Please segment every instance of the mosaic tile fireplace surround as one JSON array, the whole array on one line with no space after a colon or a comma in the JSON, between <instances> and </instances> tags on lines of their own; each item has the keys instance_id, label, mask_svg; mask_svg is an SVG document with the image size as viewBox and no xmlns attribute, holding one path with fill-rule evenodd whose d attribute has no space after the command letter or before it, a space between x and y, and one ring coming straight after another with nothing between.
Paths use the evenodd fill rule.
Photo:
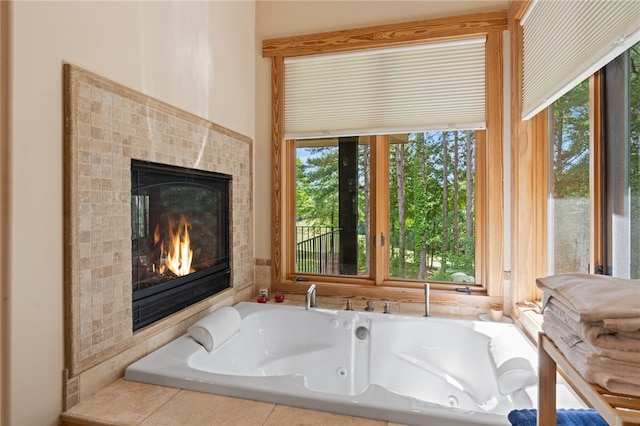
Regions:
<instances>
[{"instance_id":1,"label":"mosaic tile fireplace surround","mask_svg":"<svg viewBox=\"0 0 640 426\"><path fill-rule=\"evenodd\" d=\"M65 142L65 404L67 408L78 402L79 375L139 346L160 333L179 326L182 333L185 325L218 304L229 304L252 296L254 279L252 175L253 163L253 143L251 139L75 66L66 64L64 68ZM230 202L230 256L232 273L230 288L165 319L134 332L132 328L132 266L131 159L224 174L231 177Z\"/></svg>"}]
</instances>

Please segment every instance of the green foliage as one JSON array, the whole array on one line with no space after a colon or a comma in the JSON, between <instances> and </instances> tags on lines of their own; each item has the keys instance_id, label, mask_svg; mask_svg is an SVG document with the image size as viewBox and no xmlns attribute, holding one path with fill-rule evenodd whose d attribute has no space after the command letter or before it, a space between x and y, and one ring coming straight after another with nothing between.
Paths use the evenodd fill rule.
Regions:
<instances>
[{"instance_id":1,"label":"green foliage","mask_svg":"<svg viewBox=\"0 0 640 426\"><path fill-rule=\"evenodd\" d=\"M448 269L443 267L438 269L429 277L430 280L435 281L453 281L452 276L452 274L447 270Z\"/></svg>"},{"instance_id":2,"label":"green foliage","mask_svg":"<svg viewBox=\"0 0 640 426\"><path fill-rule=\"evenodd\" d=\"M474 259L475 253L475 239L464 236L462 236L459 242L460 245L458 250L453 251L451 255L448 257L450 264L450 268L458 272L462 272L468 275L475 275Z\"/></svg>"},{"instance_id":3,"label":"green foliage","mask_svg":"<svg viewBox=\"0 0 640 426\"><path fill-rule=\"evenodd\" d=\"M301 166L297 168L296 196L298 197L296 201L297 216L304 219L308 225L325 226L338 226L338 149L334 146L327 147L307 148L299 148L298 151L302 150L306 156L306 162L302 162L300 152L297 157L296 163L300 162Z\"/></svg>"},{"instance_id":4,"label":"green foliage","mask_svg":"<svg viewBox=\"0 0 640 426\"><path fill-rule=\"evenodd\" d=\"M298 220L303 220L307 218L315 216L313 199L310 195L310 183L308 177L305 172L305 165L299 156L296 160L296 212Z\"/></svg>"},{"instance_id":5,"label":"green foliage","mask_svg":"<svg viewBox=\"0 0 640 426\"><path fill-rule=\"evenodd\" d=\"M408 143L390 145L389 155L390 162L389 179L389 220L390 234L388 238L390 276L407 279L431 279L451 281L453 272L463 272L469 275L475 275L475 242L473 234L468 236L464 232L468 221L473 221L474 182L472 173L469 182L466 171L468 166L474 170L475 139L472 132L461 132L457 133L459 162L458 170L454 170L454 131L416 133L408 135ZM297 180L296 191L296 215L305 225L328 226L338 226L338 148L334 146L299 148L296 163ZM368 146L361 146L359 152L359 173L358 208L359 212L358 265L359 274L367 274L367 222L365 217L366 205L365 195L368 190L368 179L363 178L367 172ZM400 186L397 176L400 155L404 161L404 180ZM444 179L448 181L447 209L443 209ZM399 220L399 210L402 206L405 212L403 224ZM467 206L467 191L472 191L470 199L471 206ZM458 217L454 217L454 203L458 203ZM453 181L457 179L458 193L454 193ZM443 144L447 145L447 158L444 157ZM460 231L457 236L453 231L455 225ZM468 151L467 142L471 145ZM403 188L404 193L397 190Z\"/></svg>"},{"instance_id":6,"label":"green foliage","mask_svg":"<svg viewBox=\"0 0 640 426\"><path fill-rule=\"evenodd\" d=\"M358 271L359 275L367 274L366 266L367 262L366 255L366 240L365 235L361 235L362 238L358 238Z\"/></svg>"},{"instance_id":7,"label":"green foliage","mask_svg":"<svg viewBox=\"0 0 640 426\"><path fill-rule=\"evenodd\" d=\"M553 154L554 170L554 186L553 190L555 198L578 197L588 196L589 190L589 85L588 78L556 101L553 105L553 136L554 150Z\"/></svg>"},{"instance_id":8,"label":"green foliage","mask_svg":"<svg viewBox=\"0 0 640 426\"><path fill-rule=\"evenodd\" d=\"M397 145L392 145L390 155L390 230L393 244L390 253L390 275L394 277L422 280L426 278L447 281L451 280L450 272L463 272L474 276L475 244L473 235L466 237L464 231L467 220L473 221L472 206L467 207L467 190L472 190L471 199L473 205L473 180L466 182L466 167L473 167L473 157L468 158L466 147L467 138L465 132L459 132L459 170L453 170L453 132L411 133L404 157L406 171L404 196L397 194L398 185L395 172L395 151L401 148ZM451 184L456 177L459 183L456 195L452 185L447 193L448 214L445 222L443 205L444 187L444 155L443 144L445 140L448 145L447 180ZM398 206L403 200L406 202L405 237L406 246L412 248L403 254L394 248L399 246L399 235L398 230L403 224L398 223ZM453 229L456 224L463 230L456 242ZM458 217L454 217L454 199L457 195L458 201ZM404 267L400 268L400 259L403 255L405 260ZM473 148L474 140L468 140ZM447 223L447 233L443 227ZM475 150L471 149L472 157Z\"/></svg>"}]
</instances>

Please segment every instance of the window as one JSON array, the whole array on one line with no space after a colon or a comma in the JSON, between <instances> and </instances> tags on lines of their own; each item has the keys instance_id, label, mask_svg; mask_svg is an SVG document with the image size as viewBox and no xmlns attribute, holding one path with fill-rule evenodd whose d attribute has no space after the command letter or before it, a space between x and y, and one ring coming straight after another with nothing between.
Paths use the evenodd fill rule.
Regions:
<instances>
[{"instance_id":1,"label":"window","mask_svg":"<svg viewBox=\"0 0 640 426\"><path fill-rule=\"evenodd\" d=\"M370 204L370 175L369 171L370 153L369 137L343 137L325 139L296 141L296 250L295 273L369 276Z\"/></svg>"},{"instance_id":2,"label":"window","mask_svg":"<svg viewBox=\"0 0 640 426\"><path fill-rule=\"evenodd\" d=\"M553 110L547 107L585 80L589 79L589 111L590 117L589 176L588 259L589 271L605 270L610 263L605 259L606 239L613 234L604 225L611 213L605 213L605 147L615 144L612 139L604 136L606 107L612 104L603 99L608 90L604 85L604 73L598 70L625 51L637 49L640 33L638 16L640 2L527 2L510 4L510 14L514 19L510 22L512 50L511 74L512 86L512 194L512 279L513 302L539 299L542 295L535 284L537 278L554 272L555 257L561 254L559 247L554 249L553 237L560 231L552 216L557 200L550 198L551 179L554 173L550 155L554 129L550 128ZM638 258L631 239L621 247L631 247L632 259ZM623 231L616 231L616 237L623 236ZM610 11L603 14L601 8L606 8ZM635 191L628 185L629 194ZM578 268L584 268L583 260Z\"/></svg>"},{"instance_id":3,"label":"window","mask_svg":"<svg viewBox=\"0 0 640 426\"><path fill-rule=\"evenodd\" d=\"M589 272L590 256L590 173L589 169L590 137L589 80L585 80L555 102L551 107L550 119L551 119L549 143L549 162L551 173L548 210L549 214L549 259L550 273L579 272Z\"/></svg>"},{"instance_id":4,"label":"window","mask_svg":"<svg viewBox=\"0 0 640 426\"><path fill-rule=\"evenodd\" d=\"M640 92L640 41L632 47L604 67L602 71L602 115L601 119L603 131L602 145L604 174L602 183L603 201L602 209L604 217L602 235L603 257L600 263L603 273L624 278L640 278Z\"/></svg>"},{"instance_id":5,"label":"window","mask_svg":"<svg viewBox=\"0 0 640 426\"><path fill-rule=\"evenodd\" d=\"M445 281L475 283L475 223L474 219L475 193L475 131L462 131L423 132L408 134L394 140L390 146L389 201L389 276L402 279Z\"/></svg>"},{"instance_id":6,"label":"window","mask_svg":"<svg viewBox=\"0 0 640 426\"><path fill-rule=\"evenodd\" d=\"M373 240L371 228L371 149L370 138L366 136L303 140L296 141L296 226L295 273L370 276L371 243L388 246L388 277L398 279L463 282L475 284L475 240L474 236L475 176L475 131L463 131L419 132L407 134L389 135L388 161L389 169L372 172L389 181L388 200L388 233L382 233L377 242Z\"/></svg>"},{"instance_id":7,"label":"window","mask_svg":"<svg viewBox=\"0 0 640 426\"><path fill-rule=\"evenodd\" d=\"M295 292L296 280L312 281L332 288L332 294L371 295L371 286L377 286L376 294L381 298L405 288L421 288L424 280L438 280L440 289L454 289L462 281L474 287L474 291L496 296L496 302L501 303L503 260L502 31L506 29L506 12L497 12L396 25L263 41L263 55L272 57L273 193L272 202L272 289ZM482 67L475 81L483 81L480 104L486 112L483 123L472 115L469 123L446 122L394 126L393 122L379 126L369 125L364 129L353 120L345 123L340 114L340 129L321 124L310 130L287 123L285 117L295 117L290 105L299 100L285 84L288 66L309 62L288 60L292 57L381 48L424 43L445 38L459 40L451 46L477 45L482 39ZM406 186L398 193L398 154L401 147L412 174L400 181ZM363 37L364 33L380 34L381 30L393 35L387 40ZM422 293L403 293L405 300L422 300ZM401 216L398 194L404 194L404 220ZM432 157L424 164L418 164L426 153L420 150L430 150ZM451 74L449 66L434 67L441 74ZM385 93L373 99L382 106ZM427 184L430 198L421 199ZM463 103L451 109L460 112L465 107ZM453 63L458 67L466 63L463 58ZM430 101L425 97L417 101L428 105ZM440 206L426 213L434 202ZM333 44L334 37L340 37L340 43ZM324 98L326 89L317 94ZM310 120L317 125L323 120ZM401 221L405 226L401 236ZM396 77L394 84L403 82Z\"/></svg>"},{"instance_id":8,"label":"window","mask_svg":"<svg viewBox=\"0 0 640 426\"><path fill-rule=\"evenodd\" d=\"M640 165L640 42L606 65L589 80L585 80L556 101L551 107L550 142L550 157L549 232L549 273L576 272L589 272L606 274L626 278L640 278ZM592 111L591 105L597 105Z\"/></svg>"}]
</instances>

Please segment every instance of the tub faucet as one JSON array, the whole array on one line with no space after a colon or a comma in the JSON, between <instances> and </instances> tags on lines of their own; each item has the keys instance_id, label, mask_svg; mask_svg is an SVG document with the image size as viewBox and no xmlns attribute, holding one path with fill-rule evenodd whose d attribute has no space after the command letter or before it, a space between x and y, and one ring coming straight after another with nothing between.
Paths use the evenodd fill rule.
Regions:
<instances>
[{"instance_id":1,"label":"tub faucet","mask_svg":"<svg viewBox=\"0 0 640 426\"><path fill-rule=\"evenodd\" d=\"M427 317L431 316L430 315L430 300L429 302L430 296L430 286L429 282L424 284L425 304L425 312L424 316Z\"/></svg>"},{"instance_id":2,"label":"tub faucet","mask_svg":"<svg viewBox=\"0 0 640 426\"><path fill-rule=\"evenodd\" d=\"M388 302L384 302L384 308L383 313L386 314L391 314L390 306L391 304L395 304L397 302L393 302L387 301Z\"/></svg>"},{"instance_id":3,"label":"tub faucet","mask_svg":"<svg viewBox=\"0 0 640 426\"><path fill-rule=\"evenodd\" d=\"M346 302L346 306L345 310L347 310L352 311L353 309L352 304L352 300L350 299L342 299L343 302Z\"/></svg>"},{"instance_id":4,"label":"tub faucet","mask_svg":"<svg viewBox=\"0 0 640 426\"><path fill-rule=\"evenodd\" d=\"M316 306L316 286L315 284L311 284L308 289L306 293L305 302L305 309L308 310L312 307L315 308Z\"/></svg>"}]
</instances>

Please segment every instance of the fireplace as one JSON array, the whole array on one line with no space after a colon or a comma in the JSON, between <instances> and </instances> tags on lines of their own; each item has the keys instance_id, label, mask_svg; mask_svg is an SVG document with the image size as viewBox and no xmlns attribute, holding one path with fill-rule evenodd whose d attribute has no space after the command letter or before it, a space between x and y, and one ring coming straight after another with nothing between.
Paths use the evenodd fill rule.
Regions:
<instances>
[{"instance_id":1,"label":"fireplace","mask_svg":"<svg viewBox=\"0 0 640 426\"><path fill-rule=\"evenodd\" d=\"M227 175L148 162L131 160L131 194L132 314L134 331L230 287L231 266L229 248L230 232L229 217L229 196L231 177Z\"/></svg>"}]
</instances>

